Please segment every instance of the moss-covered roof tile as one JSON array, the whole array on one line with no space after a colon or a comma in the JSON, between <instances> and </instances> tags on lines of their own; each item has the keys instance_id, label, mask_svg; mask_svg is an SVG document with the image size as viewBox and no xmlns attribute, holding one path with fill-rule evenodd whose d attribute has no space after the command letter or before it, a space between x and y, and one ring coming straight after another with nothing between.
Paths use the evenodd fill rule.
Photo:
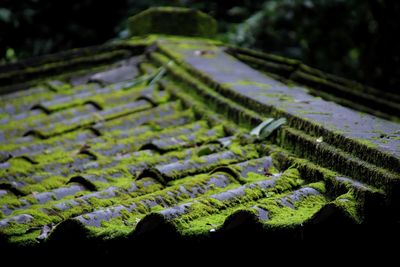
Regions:
<instances>
[{"instance_id":1,"label":"moss-covered roof tile","mask_svg":"<svg viewBox=\"0 0 400 267\"><path fill-rule=\"evenodd\" d=\"M345 232L352 231L354 225L370 225L384 218L389 221L397 218L396 208L399 203L400 126L386 108L380 110L386 119L340 105L315 96L308 91L325 87L306 88L306 83L293 86L290 81L296 71L307 71L319 79L323 77L349 91L352 83L301 67L299 62L232 47L205 39L150 36L145 43L135 38L102 48L76 50L30 62L5 68L0 78L2 94L0 101L0 244L6 248L59 246L79 241L100 243L107 247L120 242L131 242L170 233L182 240L211 240L235 235L247 228L260 234L281 233L287 238L307 229L301 236L305 239L315 237L313 230L328 226L327 231ZM273 132L267 140L261 140L249 135L251 128L268 118L286 117L287 123ZM67 62L69 52L74 62Z\"/></svg>"}]
</instances>

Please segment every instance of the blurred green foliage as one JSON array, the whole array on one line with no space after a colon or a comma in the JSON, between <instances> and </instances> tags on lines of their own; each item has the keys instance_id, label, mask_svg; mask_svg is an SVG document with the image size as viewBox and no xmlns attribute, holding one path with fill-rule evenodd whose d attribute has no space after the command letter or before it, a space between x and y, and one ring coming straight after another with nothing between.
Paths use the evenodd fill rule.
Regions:
<instances>
[{"instance_id":1,"label":"blurred green foliage","mask_svg":"<svg viewBox=\"0 0 400 267\"><path fill-rule=\"evenodd\" d=\"M299 59L305 63L323 70L372 85L383 90L396 91L400 81L400 42L397 36L400 32L400 1L376 0L274 0L259 1L243 0L219 1L173 0L120 0L106 1L84 0L2 0L0 6L0 62L11 62L25 58L64 50L72 48L99 44L127 36L126 18L151 6L161 6L165 5L186 6L203 10L216 18L219 23L220 38L227 42L242 46Z\"/></svg>"},{"instance_id":2,"label":"blurred green foliage","mask_svg":"<svg viewBox=\"0 0 400 267\"><path fill-rule=\"evenodd\" d=\"M329 72L375 86L384 90L396 91L400 80L400 42L397 36L400 32L400 1L330 0L287 0L273 1L265 1L261 9L253 14L228 33L227 40L237 45L265 51L299 59L310 65Z\"/></svg>"}]
</instances>

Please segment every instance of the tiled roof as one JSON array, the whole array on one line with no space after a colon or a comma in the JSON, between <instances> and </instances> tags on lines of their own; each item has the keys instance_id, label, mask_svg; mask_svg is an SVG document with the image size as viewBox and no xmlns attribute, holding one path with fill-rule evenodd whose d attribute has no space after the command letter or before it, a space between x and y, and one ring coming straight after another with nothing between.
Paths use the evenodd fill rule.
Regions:
<instances>
[{"instance_id":1,"label":"tiled roof","mask_svg":"<svg viewBox=\"0 0 400 267\"><path fill-rule=\"evenodd\" d=\"M0 128L1 151L0 176L0 243L16 246L37 246L82 240L100 243L130 241L168 231L183 239L208 239L235 234L238 229L258 229L259 233L304 239L314 236L321 229L338 232L373 223L383 218L390 223L397 215L394 211L398 204L400 143L399 124L316 97L313 90L325 91L337 100L341 90L350 90L354 84L315 72L296 62L227 46L214 41L202 39L151 36L146 39L133 38L117 44L68 52L3 69L0 81L2 85ZM250 135L250 130L268 118L286 117L287 123L262 140ZM378 113L389 119L391 109L398 109L398 104L384 96L375 100ZM304 88L319 79L327 82L318 87ZM369 112L371 108L363 101L356 108ZM375 90L358 86L353 94L364 95L363 90ZM343 98L342 105L352 100ZM392 104L387 107L382 101Z\"/></svg>"}]
</instances>

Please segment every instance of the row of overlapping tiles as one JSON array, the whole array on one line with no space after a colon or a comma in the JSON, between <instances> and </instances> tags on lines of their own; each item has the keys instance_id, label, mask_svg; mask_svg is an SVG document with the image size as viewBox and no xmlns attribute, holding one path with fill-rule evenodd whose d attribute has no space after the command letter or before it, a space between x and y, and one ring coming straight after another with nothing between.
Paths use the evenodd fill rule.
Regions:
<instances>
[{"instance_id":1,"label":"row of overlapping tiles","mask_svg":"<svg viewBox=\"0 0 400 267\"><path fill-rule=\"evenodd\" d=\"M0 134L2 142L0 171L3 188L0 192L1 209L0 232L7 236L22 238L33 231L39 239L47 237L46 230L57 224L60 230L64 221L73 221L86 226L101 235L112 236L129 232L150 212L155 212L164 219L174 223L181 232L192 233L209 232L222 225L227 217L239 208L247 210L269 225L298 224L309 219L328 203L322 183L305 185L296 169L278 170L272 165L272 159L253 144L240 145L233 136L226 136L222 125L213 127L171 98L167 92L161 91L156 87L143 84L134 85L134 81L120 76L121 81L115 80L107 85L97 83L74 86L60 82L52 82L54 88L41 86L5 97L1 100L2 117L0 123Z\"/></svg>"}]
</instances>

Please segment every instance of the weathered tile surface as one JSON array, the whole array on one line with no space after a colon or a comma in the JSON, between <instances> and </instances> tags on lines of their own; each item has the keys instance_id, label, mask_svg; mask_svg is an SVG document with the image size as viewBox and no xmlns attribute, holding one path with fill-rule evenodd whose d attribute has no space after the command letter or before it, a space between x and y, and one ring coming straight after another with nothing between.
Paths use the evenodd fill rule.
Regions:
<instances>
[{"instance_id":1,"label":"weathered tile surface","mask_svg":"<svg viewBox=\"0 0 400 267\"><path fill-rule=\"evenodd\" d=\"M101 240L133 239L169 227L183 238L208 238L250 225L256 225L266 231L294 231L326 222L356 224L370 223L383 213L391 213L399 199L395 194L399 188L400 128L398 123L360 112L311 95L303 85L289 86L262 73L226 53L223 45L207 40L152 37L155 41L147 56L127 58L117 64L103 64L101 69L87 68L86 72L64 76L47 76L36 81L34 86L0 96L0 242L9 244L38 246L44 243L63 242L61 237ZM269 139L260 141L249 135L250 129L268 117L287 117L288 123L273 133ZM165 68L166 74L154 83L155 75ZM134 48L135 40L130 40L130 45Z\"/></svg>"}]
</instances>

